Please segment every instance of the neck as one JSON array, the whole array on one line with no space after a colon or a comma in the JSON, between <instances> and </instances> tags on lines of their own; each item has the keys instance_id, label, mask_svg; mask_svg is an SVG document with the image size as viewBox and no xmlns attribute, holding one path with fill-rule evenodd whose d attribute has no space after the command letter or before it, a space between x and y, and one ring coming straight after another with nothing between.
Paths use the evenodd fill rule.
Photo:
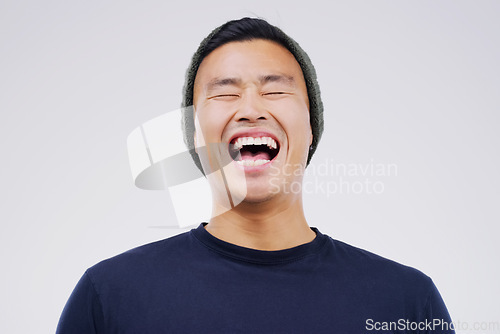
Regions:
<instances>
[{"instance_id":1,"label":"neck","mask_svg":"<svg viewBox=\"0 0 500 334\"><path fill-rule=\"evenodd\" d=\"M276 198L260 203L248 203L244 201L233 209L211 219L205 229L212 235L224 241L243 247L261 250L278 250L290 248L306 243L311 242L315 237L315 233L310 229L304 216L302 201L302 196L293 196L295 197L282 199Z\"/></svg>"}]
</instances>

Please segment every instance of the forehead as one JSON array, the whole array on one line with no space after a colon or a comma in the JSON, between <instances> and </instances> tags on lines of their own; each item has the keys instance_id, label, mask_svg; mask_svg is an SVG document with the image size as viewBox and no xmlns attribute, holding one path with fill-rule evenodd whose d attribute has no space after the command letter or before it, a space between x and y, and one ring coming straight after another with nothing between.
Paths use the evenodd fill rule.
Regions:
<instances>
[{"instance_id":1,"label":"forehead","mask_svg":"<svg viewBox=\"0 0 500 334\"><path fill-rule=\"evenodd\" d=\"M226 78L237 78L243 82L248 81L257 81L264 76L275 75L280 75L284 77L291 78L301 86L305 87L305 83L302 71L294 56L284 47L275 42L259 39L258 40L231 42L223 45L213 51L204 59L200 65L195 78L195 83L194 87L195 91L201 89L214 80Z\"/></svg>"}]
</instances>

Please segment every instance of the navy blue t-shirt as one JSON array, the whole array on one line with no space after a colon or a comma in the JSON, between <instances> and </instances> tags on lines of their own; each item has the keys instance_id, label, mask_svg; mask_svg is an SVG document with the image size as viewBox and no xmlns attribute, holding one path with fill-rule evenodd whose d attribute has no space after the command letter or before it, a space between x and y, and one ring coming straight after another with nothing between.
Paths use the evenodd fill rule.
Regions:
<instances>
[{"instance_id":1,"label":"navy blue t-shirt","mask_svg":"<svg viewBox=\"0 0 500 334\"><path fill-rule=\"evenodd\" d=\"M202 223L198 228L170 238L139 247L99 263L86 271L67 302L58 325L57 333L265 333L335 333L339 334L386 333L454 333L446 329L451 321L443 301L431 279L418 271L333 239L312 227L317 237L311 242L288 249L276 251L262 251L242 247L222 241L208 233Z\"/></svg>"}]
</instances>

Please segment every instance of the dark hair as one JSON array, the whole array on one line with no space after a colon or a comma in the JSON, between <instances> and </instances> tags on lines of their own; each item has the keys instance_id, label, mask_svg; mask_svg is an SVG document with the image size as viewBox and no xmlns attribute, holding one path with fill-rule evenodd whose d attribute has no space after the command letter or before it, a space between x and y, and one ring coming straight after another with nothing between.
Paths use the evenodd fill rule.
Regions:
<instances>
[{"instance_id":1,"label":"dark hair","mask_svg":"<svg viewBox=\"0 0 500 334\"><path fill-rule=\"evenodd\" d=\"M301 68L304 76L309 100L310 121L313 137L308 156L307 163L308 165L316 149L322 134L324 126L323 113L323 105L321 100L320 91L314 67L310 59L304 50L300 47L298 43L288 36L281 30L262 19L254 18L242 18L242 19L230 21L213 30L200 44L191 61L191 63L186 73L186 78L183 90L183 100L182 104L183 110L182 123L184 135L184 140L190 151L192 157L196 165L203 173L203 169L198 156L194 149L194 116L191 108L187 108L193 105L193 91L196 74L201 63L206 56L219 47L230 42L247 41L258 39L262 39L272 41L277 43L289 50L294 56Z\"/></svg>"}]
</instances>

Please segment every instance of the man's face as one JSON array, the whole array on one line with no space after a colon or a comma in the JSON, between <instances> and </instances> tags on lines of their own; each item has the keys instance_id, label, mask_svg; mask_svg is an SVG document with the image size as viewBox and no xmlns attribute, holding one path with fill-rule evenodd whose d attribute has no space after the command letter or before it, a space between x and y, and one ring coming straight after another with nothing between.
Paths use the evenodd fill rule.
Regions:
<instances>
[{"instance_id":1,"label":"man's face","mask_svg":"<svg viewBox=\"0 0 500 334\"><path fill-rule=\"evenodd\" d=\"M203 60L198 70L194 86L194 106L196 121L195 140L199 146L201 141L209 147L207 156L200 156L203 165L215 169L214 160L231 161L225 169L226 181L235 187L245 187L245 202L261 202L283 193L286 186L296 182L301 183L312 138L309 116L309 104L306 86L301 68L291 53L283 47L273 42L264 40L254 40L242 42L231 42L216 49ZM221 180L215 181L209 179L213 191L223 193L227 191L227 185L223 186Z\"/></svg>"}]
</instances>

